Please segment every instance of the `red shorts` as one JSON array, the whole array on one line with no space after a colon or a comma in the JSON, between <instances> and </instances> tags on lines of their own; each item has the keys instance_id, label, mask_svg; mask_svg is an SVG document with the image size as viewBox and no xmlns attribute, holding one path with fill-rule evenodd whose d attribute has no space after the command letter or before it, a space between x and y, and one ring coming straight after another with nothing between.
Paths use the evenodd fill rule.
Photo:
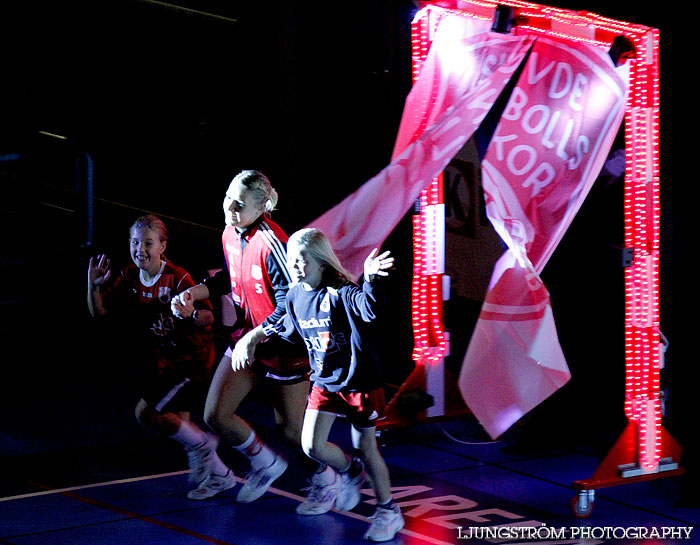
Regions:
<instances>
[{"instance_id":1,"label":"red shorts","mask_svg":"<svg viewBox=\"0 0 700 545\"><path fill-rule=\"evenodd\" d=\"M385 399L383 387L369 392L329 392L314 385L309 396L306 409L316 410L322 412L332 413L345 418L356 428L371 428L376 427L376 422L385 417Z\"/></svg>"}]
</instances>

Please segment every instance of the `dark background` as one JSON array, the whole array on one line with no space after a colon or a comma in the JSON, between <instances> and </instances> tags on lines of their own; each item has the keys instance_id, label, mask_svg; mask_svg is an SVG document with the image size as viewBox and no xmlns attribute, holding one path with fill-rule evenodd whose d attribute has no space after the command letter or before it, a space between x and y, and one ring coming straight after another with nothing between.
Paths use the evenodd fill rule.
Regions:
<instances>
[{"instance_id":1,"label":"dark background","mask_svg":"<svg viewBox=\"0 0 700 545\"><path fill-rule=\"evenodd\" d=\"M0 403L8 417L0 427L15 429L13 415L48 405L59 413L70 397L103 390L105 382L126 382L118 355L125 347L104 337L87 318L84 300L85 270L89 256L106 250L116 266L127 263L126 240L131 221L145 210L164 216L171 232L169 257L199 278L220 265L221 200L232 175L248 167L265 171L281 196L275 218L290 234L324 212L388 164L410 79L410 23L416 6L406 0L377 0L366 3L298 1L243 2L178 0L177 4L209 15L142 0L118 0L114 2L7 0L0 5L1 86L0 99L0 174L4 235L0 286L3 345ZM602 454L623 427L624 370L621 184L598 182L542 275L551 295L562 346L572 371L572 381L518 425L518 442L567 441L599 443ZM684 141L692 124L689 75L680 64L693 56L681 13L660 11L655 4L595 2L557 2L556 7L592 12L661 29L662 210L661 329L670 342L663 379L668 396L666 425L683 444L692 444L694 415L692 371L697 359L689 344L695 319L688 317L694 292L687 262L693 187ZM386 372L395 383L410 371L410 220L407 216L386 243L399 259L392 290L395 337L407 341L393 354ZM71 416L78 431L101 419L101 433L114 422L105 415L116 407L84 402ZM94 168L95 218L91 240L81 212L88 155ZM454 318L450 327L466 340L474 316ZM16 433L43 434L38 422ZM67 137L64 141L39 131Z\"/></svg>"}]
</instances>

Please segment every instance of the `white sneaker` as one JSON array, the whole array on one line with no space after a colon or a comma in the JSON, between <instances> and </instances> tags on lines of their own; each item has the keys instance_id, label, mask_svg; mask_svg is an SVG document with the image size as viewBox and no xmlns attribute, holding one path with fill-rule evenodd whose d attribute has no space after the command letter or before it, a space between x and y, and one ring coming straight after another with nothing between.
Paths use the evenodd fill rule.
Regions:
<instances>
[{"instance_id":1,"label":"white sneaker","mask_svg":"<svg viewBox=\"0 0 700 545\"><path fill-rule=\"evenodd\" d=\"M354 459L353 463L359 464L361 469L360 473L353 478L346 472L341 474L341 485L339 489L335 503L335 508L342 511L348 511L354 508L359 503L361 486L366 481L366 475L363 464L359 459Z\"/></svg>"},{"instance_id":2,"label":"white sneaker","mask_svg":"<svg viewBox=\"0 0 700 545\"><path fill-rule=\"evenodd\" d=\"M212 472L198 488L187 493L187 498L195 500L203 500L214 496L219 493L234 487L236 483L233 471L229 469L225 475L217 475Z\"/></svg>"},{"instance_id":3,"label":"white sneaker","mask_svg":"<svg viewBox=\"0 0 700 545\"><path fill-rule=\"evenodd\" d=\"M284 473L288 466L287 461L279 455L275 455L275 459L271 465L267 467L251 471L248 475L246 481L240 490L237 496L237 501L243 503L249 503L261 497L268 489L273 482L275 480Z\"/></svg>"},{"instance_id":4,"label":"white sneaker","mask_svg":"<svg viewBox=\"0 0 700 545\"><path fill-rule=\"evenodd\" d=\"M404 527L404 520L400 508L394 504L393 508L384 508L377 506L375 513L369 518L372 520L371 525L363 537L367 540L376 542L392 540L398 531Z\"/></svg>"},{"instance_id":5,"label":"white sneaker","mask_svg":"<svg viewBox=\"0 0 700 545\"><path fill-rule=\"evenodd\" d=\"M195 483L199 484L204 482L210 474L212 458L216 451L219 441L217 436L207 433L205 442L187 451L188 465L190 471L188 479L190 483Z\"/></svg>"},{"instance_id":6,"label":"white sneaker","mask_svg":"<svg viewBox=\"0 0 700 545\"><path fill-rule=\"evenodd\" d=\"M317 472L313 475L310 482L311 486L304 489L309 491L305 500L297 506L296 513L302 515L317 515L325 513L332 509L335 505L338 493L342 485L341 476L335 471L331 469L333 473L333 481L328 483Z\"/></svg>"}]
</instances>

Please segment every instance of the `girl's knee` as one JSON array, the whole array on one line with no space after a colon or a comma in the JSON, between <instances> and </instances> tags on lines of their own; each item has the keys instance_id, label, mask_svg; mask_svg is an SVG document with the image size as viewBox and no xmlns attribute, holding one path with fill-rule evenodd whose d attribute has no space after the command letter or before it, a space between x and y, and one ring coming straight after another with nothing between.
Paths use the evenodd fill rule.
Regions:
<instances>
[{"instance_id":1,"label":"girl's knee","mask_svg":"<svg viewBox=\"0 0 700 545\"><path fill-rule=\"evenodd\" d=\"M219 433L221 432L223 428L221 416L220 411L218 411L216 407L210 408L206 407L203 413L203 419L206 424L213 430Z\"/></svg>"},{"instance_id":2,"label":"girl's knee","mask_svg":"<svg viewBox=\"0 0 700 545\"><path fill-rule=\"evenodd\" d=\"M298 446L302 446L302 435L300 426L292 425L288 423L284 423L279 426L281 434L286 441L294 445Z\"/></svg>"},{"instance_id":3,"label":"girl's knee","mask_svg":"<svg viewBox=\"0 0 700 545\"><path fill-rule=\"evenodd\" d=\"M376 439L376 432L375 428L367 429L357 428L353 427L352 432L352 441L353 447L357 450L361 457L370 456L378 451L378 447Z\"/></svg>"},{"instance_id":4,"label":"girl's knee","mask_svg":"<svg viewBox=\"0 0 700 545\"><path fill-rule=\"evenodd\" d=\"M306 437L302 436L301 441L301 445L302 449L307 456L313 459L318 460L323 460L323 454L325 450L325 442L320 441L313 437Z\"/></svg>"}]
</instances>

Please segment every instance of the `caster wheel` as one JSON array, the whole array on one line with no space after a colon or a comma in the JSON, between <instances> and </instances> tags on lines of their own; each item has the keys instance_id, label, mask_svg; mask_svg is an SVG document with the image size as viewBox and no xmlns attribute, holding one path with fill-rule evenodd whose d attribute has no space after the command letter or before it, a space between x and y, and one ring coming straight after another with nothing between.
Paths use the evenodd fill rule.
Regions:
<instances>
[{"instance_id":1,"label":"caster wheel","mask_svg":"<svg viewBox=\"0 0 700 545\"><path fill-rule=\"evenodd\" d=\"M583 494L575 497L571 499L570 504L571 510L573 515L577 518L581 519L588 518L591 514L593 510L593 501L589 501L587 494L583 493Z\"/></svg>"}]
</instances>

